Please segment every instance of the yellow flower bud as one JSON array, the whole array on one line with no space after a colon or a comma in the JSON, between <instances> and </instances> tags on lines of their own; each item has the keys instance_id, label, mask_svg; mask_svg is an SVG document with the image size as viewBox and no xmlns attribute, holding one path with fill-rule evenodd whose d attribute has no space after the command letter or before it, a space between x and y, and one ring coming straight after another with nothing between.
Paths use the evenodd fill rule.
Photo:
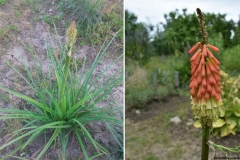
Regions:
<instances>
[{"instance_id":1,"label":"yellow flower bud","mask_svg":"<svg viewBox=\"0 0 240 160\"><path fill-rule=\"evenodd\" d=\"M65 46L68 51L68 56L71 56L71 50L73 45L76 41L77 31L75 23L75 21L72 21L69 28L66 30L66 42Z\"/></svg>"}]
</instances>

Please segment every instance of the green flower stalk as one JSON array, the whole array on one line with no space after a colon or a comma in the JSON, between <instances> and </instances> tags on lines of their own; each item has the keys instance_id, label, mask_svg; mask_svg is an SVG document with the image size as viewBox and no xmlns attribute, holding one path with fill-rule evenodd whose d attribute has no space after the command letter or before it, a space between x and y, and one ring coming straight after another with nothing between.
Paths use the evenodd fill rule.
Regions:
<instances>
[{"instance_id":1,"label":"green flower stalk","mask_svg":"<svg viewBox=\"0 0 240 160\"><path fill-rule=\"evenodd\" d=\"M210 50L217 52L219 52L218 48L209 44L206 44L208 35L207 32L205 24L204 26L205 20L204 16L199 8L197 8L197 12L200 26L199 30L202 35L202 41L197 43L190 49L189 54L192 54L196 50L197 50L190 60L191 64L191 78L190 82L191 82L189 87L191 88L192 110L195 117L199 120L201 124L203 129L202 150L202 160L207 160L208 158L209 147L207 143L209 139L209 132L213 127L213 123L217 121L218 117L221 107L221 96L220 79L221 81L220 74L220 63L214 56Z\"/></svg>"},{"instance_id":2,"label":"green flower stalk","mask_svg":"<svg viewBox=\"0 0 240 160\"><path fill-rule=\"evenodd\" d=\"M70 61L72 49L73 46L76 41L77 31L75 23L73 20L70 26L66 31L66 42L65 47L67 51L67 54L64 69L64 76L61 83L61 87L59 93L60 93L59 95L60 105L59 105L62 112L62 116L65 116L66 110L66 99L64 95L65 88L68 74L70 65Z\"/></svg>"}]
</instances>

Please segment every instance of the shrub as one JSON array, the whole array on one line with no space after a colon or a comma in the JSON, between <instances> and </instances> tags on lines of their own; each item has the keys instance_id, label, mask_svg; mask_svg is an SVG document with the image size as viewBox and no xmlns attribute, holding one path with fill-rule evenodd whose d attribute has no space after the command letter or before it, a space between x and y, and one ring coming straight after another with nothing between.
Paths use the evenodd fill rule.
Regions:
<instances>
[{"instance_id":1,"label":"shrub","mask_svg":"<svg viewBox=\"0 0 240 160\"><path fill-rule=\"evenodd\" d=\"M223 66L222 68L228 73L232 75L238 75L238 74L240 71L240 60L239 62L240 56L239 52L240 50L240 45L238 45L234 47L226 50L224 52L222 55L223 59L222 57L222 66Z\"/></svg>"}]
</instances>

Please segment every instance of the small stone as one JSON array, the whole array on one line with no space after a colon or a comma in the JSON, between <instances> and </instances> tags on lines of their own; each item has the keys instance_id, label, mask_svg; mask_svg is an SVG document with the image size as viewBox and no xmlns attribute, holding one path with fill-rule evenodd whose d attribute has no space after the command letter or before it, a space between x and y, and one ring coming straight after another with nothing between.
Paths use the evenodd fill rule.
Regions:
<instances>
[{"instance_id":1,"label":"small stone","mask_svg":"<svg viewBox=\"0 0 240 160\"><path fill-rule=\"evenodd\" d=\"M181 120L179 117L180 116L176 116L172 118L171 117L170 121L176 123L176 124L182 121Z\"/></svg>"},{"instance_id":2,"label":"small stone","mask_svg":"<svg viewBox=\"0 0 240 160\"><path fill-rule=\"evenodd\" d=\"M136 114L140 114L140 110L136 110L135 112Z\"/></svg>"},{"instance_id":3,"label":"small stone","mask_svg":"<svg viewBox=\"0 0 240 160\"><path fill-rule=\"evenodd\" d=\"M188 126L192 126L193 124L193 122L187 122L186 125Z\"/></svg>"}]
</instances>

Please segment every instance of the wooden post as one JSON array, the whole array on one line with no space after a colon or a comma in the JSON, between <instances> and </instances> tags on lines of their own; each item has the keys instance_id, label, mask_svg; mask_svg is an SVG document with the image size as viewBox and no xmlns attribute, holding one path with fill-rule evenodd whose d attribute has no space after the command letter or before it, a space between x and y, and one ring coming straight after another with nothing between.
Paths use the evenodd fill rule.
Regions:
<instances>
[{"instance_id":1,"label":"wooden post","mask_svg":"<svg viewBox=\"0 0 240 160\"><path fill-rule=\"evenodd\" d=\"M176 70L174 73L174 80L175 88L178 88L179 86L179 74Z\"/></svg>"}]
</instances>

